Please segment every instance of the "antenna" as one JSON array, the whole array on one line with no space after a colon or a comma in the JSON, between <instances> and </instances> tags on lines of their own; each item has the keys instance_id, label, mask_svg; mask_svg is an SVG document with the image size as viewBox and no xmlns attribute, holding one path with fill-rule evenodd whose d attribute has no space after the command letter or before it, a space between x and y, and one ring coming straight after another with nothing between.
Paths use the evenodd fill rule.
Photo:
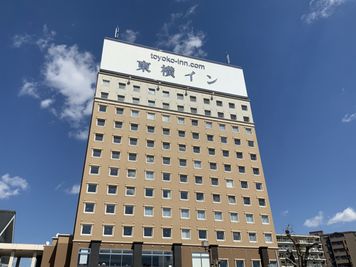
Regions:
<instances>
[{"instance_id":1,"label":"antenna","mask_svg":"<svg viewBox=\"0 0 356 267\"><path fill-rule=\"evenodd\" d=\"M119 39L119 26L116 26L115 31L114 37L115 39Z\"/></svg>"},{"instance_id":2,"label":"antenna","mask_svg":"<svg viewBox=\"0 0 356 267\"><path fill-rule=\"evenodd\" d=\"M230 57L228 53L226 53L226 58L227 64L230 64Z\"/></svg>"}]
</instances>

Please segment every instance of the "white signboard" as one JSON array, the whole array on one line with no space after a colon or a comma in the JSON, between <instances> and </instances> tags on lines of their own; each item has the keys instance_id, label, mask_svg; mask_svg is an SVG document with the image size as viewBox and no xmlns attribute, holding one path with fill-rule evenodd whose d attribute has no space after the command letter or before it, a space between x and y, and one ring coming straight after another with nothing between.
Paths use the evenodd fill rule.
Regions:
<instances>
[{"instance_id":1,"label":"white signboard","mask_svg":"<svg viewBox=\"0 0 356 267\"><path fill-rule=\"evenodd\" d=\"M175 54L147 48L121 42L114 40L105 39L103 49L100 69L134 76L138 76L155 80L177 84L189 87L194 87L247 97L246 88L242 69L235 67L192 58Z\"/></svg>"}]
</instances>

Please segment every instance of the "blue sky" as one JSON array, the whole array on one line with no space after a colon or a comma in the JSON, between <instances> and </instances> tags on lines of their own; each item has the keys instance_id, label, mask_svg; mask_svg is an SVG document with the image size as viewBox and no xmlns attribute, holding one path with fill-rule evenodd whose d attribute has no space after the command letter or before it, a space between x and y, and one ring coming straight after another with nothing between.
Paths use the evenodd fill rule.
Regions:
<instances>
[{"instance_id":1,"label":"blue sky","mask_svg":"<svg viewBox=\"0 0 356 267\"><path fill-rule=\"evenodd\" d=\"M12 209L17 211L15 242L44 243L58 232L71 233L73 228L78 188L80 182L86 143L85 138L89 119L91 100L104 36L113 37L115 26L120 25L121 38L128 41L219 61L225 61L225 52L229 53L232 64L240 66L244 69L248 92L251 100L270 198L277 232L282 232L287 224L291 224L296 234L321 229L327 232L356 230L356 30L356 0L257 0L205 1L201 0L151 1L136 0L108 1L103 4L96 1L18 1L3 0L0 4L0 64L2 103L0 107L1 130L0 147L0 209Z\"/></svg>"}]
</instances>

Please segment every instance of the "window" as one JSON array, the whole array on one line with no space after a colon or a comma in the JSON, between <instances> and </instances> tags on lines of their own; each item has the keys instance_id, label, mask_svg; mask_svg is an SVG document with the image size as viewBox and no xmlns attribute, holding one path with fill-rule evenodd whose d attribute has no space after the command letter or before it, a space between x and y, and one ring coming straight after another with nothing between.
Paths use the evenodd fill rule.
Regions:
<instances>
[{"instance_id":1,"label":"window","mask_svg":"<svg viewBox=\"0 0 356 267\"><path fill-rule=\"evenodd\" d=\"M183 100L184 99L184 95L179 93L177 93L177 99L179 100Z\"/></svg>"},{"instance_id":2,"label":"window","mask_svg":"<svg viewBox=\"0 0 356 267\"><path fill-rule=\"evenodd\" d=\"M266 207L266 200L263 198L258 198L258 202L260 207Z\"/></svg>"},{"instance_id":3,"label":"window","mask_svg":"<svg viewBox=\"0 0 356 267\"><path fill-rule=\"evenodd\" d=\"M109 94L106 92L101 92L101 98L106 99L108 99Z\"/></svg>"},{"instance_id":4,"label":"window","mask_svg":"<svg viewBox=\"0 0 356 267\"><path fill-rule=\"evenodd\" d=\"M100 170L100 167L98 166L92 166L94 165L90 166L90 174L94 175L98 175Z\"/></svg>"},{"instance_id":5,"label":"window","mask_svg":"<svg viewBox=\"0 0 356 267\"><path fill-rule=\"evenodd\" d=\"M236 158L241 159L243 159L243 153L241 152L236 152Z\"/></svg>"},{"instance_id":6,"label":"window","mask_svg":"<svg viewBox=\"0 0 356 267\"><path fill-rule=\"evenodd\" d=\"M235 263L235 267L245 267L244 260L236 260Z\"/></svg>"},{"instance_id":7,"label":"window","mask_svg":"<svg viewBox=\"0 0 356 267\"><path fill-rule=\"evenodd\" d=\"M232 126L232 132L237 133L239 132L239 127L237 126Z\"/></svg>"},{"instance_id":8,"label":"window","mask_svg":"<svg viewBox=\"0 0 356 267\"><path fill-rule=\"evenodd\" d=\"M197 98L196 96L190 96L190 101L192 102L196 102Z\"/></svg>"},{"instance_id":9,"label":"window","mask_svg":"<svg viewBox=\"0 0 356 267\"><path fill-rule=\"evenodd\" d=\"M125 96L123 95L117 95L117 100L120 102L124 102L125 100Z\"/></svg>"},{"instance_id":10,"label":"window","mask_svg":"<svg viewBox=\"0 0 356 267\"><path fill-rule=\"evenodd\" d=\"M165 165L170 165L171 160L170 159L169 157L163 157L162 159L162 163Z\"/></svg>"},{"instance_id":11,"label":"window","mask_svg":"<svg viewBox=\"0 0 356 267\"><path fill-rule=\"evenodd\" d=\"M81 227L81 235L91 235L92 231L92 225L90 224L82 224Z\"/></svg>"},{"instance_id":12,"label":"window","mask_svg":"<svg viewBox=\"0 0 356 267\"><path fill-rule=\"evenodd\" d=\"M247 116L243 116L243 121L245 122L249 122L250 120L251 119Z\"/></svg>"},{"instance_id":13,"label":"window","mask_svg":"<svg viewBox=\"0 0 356 267\"><path fill-rule=\"evenodd\" d=\"M246 205L251 205L251 201L250 197L243 197L243 204Z\"/></svg>"},{"instance_id":14,"label":"window","mask_svg":"<svg viewBox=\"0 0 356 267\"><path fill-rule=\"evenodd\" d=\"M211 170L217 170L217 164L213 162L211 162L209 163L210 169Z\"/></svg>"},{"instance_id":15,"label":"window","mask_svg":"<svg viewBox=\"0 0 356 267\"><path fill-rule=\"evenodd\" d=\"M162 131L163 135L170 135L170 129L168 128L163 128Z\"/></svg>"},{"instance_id":16,"label":"window","mask_svg":"<svg viewBox=\"0 0 356 267\"><path fill-rule=\"evenodd\" d=\"M118 115L122 115L124 113L124 109L122 108L116 108L116 114Z\"/></svg>"},{"instance_id":17,"label":"window","mask_svg":"<svg viewBox=\"0 0 356 267\"><path fill-rule=\"evenodd\" d=\"M126 88L126 84L124 83L119 83L118 85L119 89L125 89Z\"/></svg>"},{"instance_id":18,"label":"window","mask_svg":"<svg viewBox=\"0 0 356 267\"><path fill-rule=\"evenodd\" d=\"M207 230L198 230L198 236L199 240L206 240L207 238Z\"/></svg>"},{"instance_id":19,"label":"window","mask_svg":"<svg viewBox=\"0 0 356 267\"><path fill-rule=\"evenodd\" d=\"M96 141L103 141L104 135L99 133L96 133L94 139Z\"/></svg>"},{"instance_id":20,"label":"window","mask_svg":"<svg viewBox=\"0 0 356 267\"><path fill-rule=\"evenodd\" d=\"M105 211L106 214L115 214L116 209L116 205L114 204L106 204Z\"/></svg>"},{"instance_id":21,"label":"window","mask_svg":"<svg viewBox=\"0 0 356 267\"><path fill-rule=\"evenodd\" d=\"M162 210L162 217L166 218L170 218L172 216L172 212L171 208L165 207L163 207Z\"/></svg>"},{"instance_id":22,"label":"window","mask_svg":"<svg viewBox=\"0 0 356 267\"><path fill-rule=\"evenodd\" d=\"M234 181L231 179L227 179L225 180L226 186L226 188L233 188L234 186Z\"/></svg>"},{"instance_id":23,"label":"window","mask_svg":"<svg viewBox=\"0 0 356 267\"><path fill-rule=\"evenodd\" d=\"M188 191L180 191L180 199L183 200L188 200L188 195L189 197Z\"/></svg>"},{"instance_id":24,"label":"window","mask_svg":"<svg viewBox=\"0 0 356 267\"><path fill-rule=\"evenodd\" d=\"M144 209L144 216L147 217L152 217L154 215L153 211L153 207L149 206L145 206Z\"/></svg>"},{"instance_id":25,"label":"window","mask_svg":"<svg viewBox=\"0 0 356 267\"><path fill-rule=\"evenodd\" d=\"M269 216L267 215L261 215L261 218L262 224L269 224Z\"/></svg>"},{"instance_id":26,"label":"window","mask_svg":"<svg viewBox=\"0 0 356 267\"><path fill-rule=\"evenodd\" d=\"M227 150L222 150L222 153L223 157L229 157L229 151Z\"/></svg>"},{"instance_id":27,"label":"window","mask_svg":"<svg viewBox=\"0 0 356 267\"><path fill-rule=\"evenodd\" d=\"M179 176L180 178L180 182L183 183L187 183L188 181L188 176L184 174L180 174Z\"/></svg>"},{"instance_id":28,"label":"window","mask_svg":"<svg viewBox=\"0 0 356 267\"><path fill-rule=\"evenodd\" d=\"M184 106L180 105L177 105L177 110L181 112L184 112Z\"/></svg>"},{"instance_id":29,"label":"window","mask_svg":"<svg viewBox=\"0 0 356 267\"><path fill-rule=\"evenodd\" d=\"M226 144L227 142L227 137L225 137L221 136L220 139L221 143Z\"/></svg>"},{"instance_id":30,"label":"window","mask_svg":"<svg viewBox=\"0 0 356 267\"><path fill-rule=\"evenodd\" d=\"M245 214L246 218L246 222L249 223L254 223L254 219L253 214Z\"/></svg>"},{"instance_id":31,"label":"window","mask_svg":"<svg viewBox=\"0 0 356 267\"><path fill-rule=\"evenodd\" d=\"M196 192L196 201L204 201L204 193L200 192Z\"/></svg>"},{"instance_id":32,"label":"window","mask_svg":"<svg viewBox=\"0 0 356 267\"><path fill-rule=\"evenodd\" d=\"M207 135L207 141L214 141L214 136L212 135Z\"/></svg>"},{"instance_id":33,"label":"window","mask_svg":"<svg viewBox=\"0 0 356 267\"><path fill-rule=\"evenodd\" d=\"M210 104L210 99L206 98L203 99L204 104Z\"/></svg>"},{"instance_id":34,"label":"window","mask_svg":"<svg viewBox=\"0 0 356 267\"><path fill-rule=\"evenodd\" d=\"M97 189L97 184L88 183L87 186L87 193L96 193Z\"/></svg>"},{"instance_id":35,"label":"window","mask_svg":"<svg viewBox=\"0 0 356 267\"><path fill-rule=\"evenodd\" d=\"M224 164L224 171L227 172L231 172L231 165L229 164Z\"/></svg>"},{"instance_id":36,"label":"window","mask_svg":"<svg viewBox=\"0 0 356 267\"><path fill-rule=\"evenodd\" d=\"M225 124L219 124L219 130L225 131L226 129L226 128Z\"/></svg>"},{"instance_id":37,"label":"window","mask_svg":"<svg viewBox=\"0 0 356 267\"><path fill-rule=\"evenodd\" d=\"M228 203L231 204L236 204L236 197L231 195L228 195Z\"/></svg>"},{"instance_id":38,"label":"window","mask_svg":"<svg viewBox=\"0 0 356 267\"><path fill-rule=\"evenodd\" d=\"M137 110L131 110L131 117L138 117L139 115L139 111Z\"/></svg>"},{"instance_id":39,"label":"window","mask_svg":"<svg viewBox=\"0 0 356 267\"><path fill-rule=\"evenodd\" d=\"M84 213L94 213L95 205L95 203L84 203Z\"/></svg>"},{"instance_id":40,"label":"window","mask_svg":"<svg viewBox=\"0 0 356 267\"><path fill-rule=\"evenodd\" d=\"M256 242L257 241L257 237L256 233L252 232L250 232L248 233L249 241L252 242ZM253 265L254 267L254 264Z\"/></svg>"},{"instance_id":41,"label":"window","mask_svg":"<svg viewBox=\"0 0 356 267\"><path fill-rule=\"evenodd\" d=\"M153 227L144 227L143 230L143 236L147 238L153 237Z\"/></svg>"},{"instance_id":42,"label":"window","mask_svg":"<svg viewBox=\"0 0 356 267\"><path fill-rule=\"evenodd\" d=\"M97 126L105 126L105 119L97 119Z\"/></svg>"},{"instance_id":43,"label":"window","mask_svg":"<svg viewBox=\"0 0 356 267\"><path fill-rule=\"evenodd\" d=\"M108 185L107 188L107 194L110 195L116 195L117 193L117 186L115 185Z\"/></svg>"},{"instance_id":44,"label":"window","mask_svg":"<svg viewBox=\"0 0 356 267\"><path fill-rule=\"evenodd\" d=\"M185 159L179 159L179 166L182 167L186 167L187 165L187 160Z\"/></svg>"},{"instance_id":45,"label":"window","mask_svg":"<svg viewBox=\"0 0 356 267\"><path fill-rule=\"evenodd\" d=\"M222 202L221 201L221 199L220 194L213 194L212 196L213 202L218 203Z\"/></svg>"},{"instance_id":46,"label":"window","mask_svg":"<svg viewBox=\"0 0 356 267\"><path fill-rule=\"evenodd\" d=\"M222 102L223 101L217 100L216 101L216 105L221 107L223 105Z\"/></svg>"},{"instance_id":47,"label":"window","mask_svg":"<svg viewBox=\"0 0 356 267\"><path fill-rule=\"evenodd\" d=\"M128 160L131 161L136 161L137 159L137 154L135 153L129 153L128 156Z\"/></svg>"},{"instance_id":48,"label":"window","mask_svg":"<svg viewBox=\"0 0 356 267\"><path fill-rule=\"evenodd\" d=\"M190 215L190 213L189 209L184 209L184 208L180 210L180 212L181 216L179 216L183 219L189 219Z\"/></svg>"},{"instance_id":49,"label":"window","mask_svg":"<svg viewBox=\"0 0 356 267\"><path fill-rule=\"evenodd\" d=\"M164 97L169 97L170 93L169 95L169 91L162 91L163 98Z\"/></svg>"},{"instance_id":50,"label":"window","mask_svg":"<svg viewBox=\"0 0 356 267\"><path fill-rule=\"evenodd\" d=\"M254 141L250 140L248 140L248 146L250 147L254 147Z\"/></svg>"},{"instance_id":51,"label":"window","mask_svg":"<svg viewBox=\"0 0 356 267\"><path fill-rule=\"evenodd\" d=\"M133 234L133 227L131 226L124 226L123 229L123 236L131 237Z\"/></svg>"},{"instance_id":52,"label":"window","mask_svg":"<svg viewBox=\"0 0 356 267\"><path fill-rule=\"evenodd\" d=\"M197 108L195 108L191 107L190 110L192 114L197 114Z\"/></svg>"},{"instance_id":53,"label":"window","mask_svg":"<svg viewBox=\"0 0 356 267\"><path fill-rule=\"evenodd\" d=\"M243 166L238 166L239 173L245 173L245 167Z\"/></svg>"},{"instance_id":54,"label":"window","mask_svg":"<svg viewBox=\"0 0 356 267\"><path fill-rule=\"evenodd\" d=\"M136 146L138 143L138 139L136 138L129 138L129 145Z\"/></svg>"},{"instance_id":55,"label":"window","mask_svg":"<svg viewBox=\"0 0 356 267\"><path fill-rule=\"evenodd\" d=\"M115 167L109 167L109 175L112 176L118 176L119 174L119 168Z\"/></svg>"},{"instance_id":56,"label":"window","mask_svg":"<svg viewBox=\"0 0 356 267\"><path fill-rule=\"evenodd\" d=\"M90 253L90 249L79 249L78 258L78 266L83 265L87 266L88 265L88 261Z\"/></svg>"},{"instance_id":57,"label":"window","mask_svg":"<svg viewBox=\"0 0 356 267\"><path fill-rule=\"evenodd\" d=\"M163 174L162 172L162 180L165 181L170 181L171 179L171 174L169 173L164 172Z\"/></svg>"},{"instance_id":58,"label":"window","mask_svg":"<svg viewBox=\"0 0 356 267\"><path fill-rule=\"evenodd\" d=\"M140 102L140 99L135 97L132 98L132 103L137 104L141 103Z\"/></svg>"},{"instance_id":59,"label":"window","mask_svg":"<svg viewBox=\"0 0 356 267\"><path fill-rule=\"evenodd\" d=\"M250 154L250 158L252 161L256 161L257 159L257 158L256 154Z\"/></svg>"},{"instance_id":60,"label":"window","mask_svg":"<svg viewBox=\"0 0 356 267\"><path fill-rule=\"evenodd\" d=\"M148 94L153 95L155 95L156 91L154 88L148 88Z\"/></svg>"},{"instance_id":61,"label":"window","mask_svg":"<svg viewBox=\"0 0 356 267\"><path fill-rule=\"evenodd\" d=\"M233 233L232 231L232 237L233 241L241 241L241 233L239 232L234 231Z\"/></svg>"},{"instance_id":62,"label":"window","mask_svg":"<svg viewBox=\"0 0 356 267\"><path fill-rule=\"evenodd\" d=\"M204 110L205 117L206 116L211 116L211 111L209 110Z\"/></svg>"},{"instance_id":63,"label":"window","mask_svg":"<svg viewBox=\"0 0 356 267\"><path fill-rule=\"evenodd\" d=\"M186 145L182 144L179 144L179 151L182 152L186 151Z\"/></svg>"},{"instance_id":64,"label":"window","mask_svg":"<svg viewBox=\"0 0 356 267\"><path fill-rule=\"evenodd\" d=\"M168 115L162 115L162 121L165 122L169 122L170 120L170 116Z\"/></svg>"},{"instance_id":65,"label":"window","mask_svg":"<svg viewBox=\"0 0 356 267\"><path fill-rule=\"evenodd\" d=\"M130 126L130 130L133 131L137 131L138 129L138 124L135 124L131 123Z\"/></svg>"},{"instance_id":66,"label":"window","mask_svg":"<svg viewBox=\"0 0 356 267\"><path fill-rule=\"evenodd\" d=\"M202 184L203 182L203 177L201 176L195 176L195 184Z\"/></svg>"},{"instance_id":67,"label":"window","mask_svg":"<svg viewBox=\"0 0 356 267\"><path fill-rule=\"evenodd\" d=\"M119 159L120 157L120 152L118 151L111 151L111 158L114 159Z\"/></svg>"},{"instance_id":68,"label":"window","mask_svg":"<svg viewBox=\"0 0 356 267\"><path fill-rule=\"evenodd\" d=\"M165 150L169 150L170 148L170 143L168 142L163 142L162 144L162 148ZM168 164L170 163L165 163Z\"/></svg>"},{"instance_id":69,"label":"window","mask_svg":"<svg viewBox=\"0 0 356 267\"><path fill-rule=\"evenodd\" d=\"M127 215L133 215L134 213L134 206L132 205L125 205L124 208L124 214Z\"/></svg>"},{"instance_id":70,"label":"window","mask_svg":"<svg viewBox=\"0 0 356 267\"><path fill-rule=\"evenodd\" d=\"M148 100L148 106L153 107L155 107L155 101L153 100Z\"/></svg>"},{"instance_id":71,"label":"window","mask_svg":"<svg viewBox=\"0 0 356 267\"><path fill-rule=\"evenodd\" d=\"M185 131L181 130L178 131L178 136L181 137L185 137Z\"/></svg>"},{"instance_id":72,"label":"window","mask_svg":"<svg viewBox=\"0 0 356 267\"><path fill-rule=\"evenodd\" d=\"M135 194L135 187L129 186L127 186L125 191L125 195L128 196L134 196Z\"/></svg>"},{"instance_id":73,"label":"window","mask_svg":"<svg viewBox=\"0 0 356 267\"><path fill-rule=\"evenodd\" d=\"M223 231L216 231L216 239L219 240L224 240L225 238L225 232Z\"/></svg>"},{"instance_id":74,"label":"window","mask_svg":"<svg viewBox=\"0 0 356 267\"><path fill-rule=\"evenodd\" d=\"M100 149L92 149L92 157L101 157L101 154L102 150Z\"/></svg>"},{"instance_id":75,"label":"window","mask_svg":"<svg viewBox=\"0 0 356 267\"><path fill-rule=\"evenodd\" d=\"M121 127L122 129L123 123L120 121L115 121L114 124L114 128L120 129Z\"/></svg>"},{"instance_id":76,"label":"window","mask_svg":"<svg viewBox=\"0 0 356 267\"><path fill-rule=\"evenodd\" d=\"M154 172L152 171L145 171L145 179L148 180L154 180L155 176L154 178Z\"/></svg>"},{"instance_id":77,"label":"window","mask_svg":"<svg viewBox=\"0 0 356 267\"><path fill-rule=\"evenodd\" d=\"M146 142L146 146L149 148L153 148L154 146L154 140L147 140Z\"/></svg>"},{"instance_id":78,"label":"window","mask_svg":"<svg viewBox=\"0 0 356 267\"><path fill-rule=\"evenodd\" d=\"M136 85L133 85L133 91L136 92L140 92L140 86Z\"/></svg>"},{"instance_id":79,"label":"window","mask_svg":"<svg viewBox=\"0 0 356 267\"><path fill-rule=\"evenodd\" d=\"M272 234L270 233L264 233L264 239L266 243L272 243Z\"/></svg>"},{"instance_id":80,"label":"window","mask_svg":"<svg viewBox=\"0 0 356 267\"><path fill-rule=\"evenodd\" d=\"M162 198L165 199L171 199L172 195L171 190L165 189L163 189L162 192Z\"/></svg>"},{"instance_id":81,"label":"window","mask_svg":"<svg viewBox=\"0 0 356 267\"><path fill-rule=\"evenodd\" d=\"M255 175L259 175L260 173L259 168L252 168L254 176Z\"/></svg>"},{"instance_id":82,"label":"window","mask_svg":"<svg viewBox=\"0 0 356 267\"><path fill-rule=\"evenodd\" d=\"M232 109L236 108L235 107L235 104L230 102L229 104L229 108Z\"/></svg>"},{"instance_id":83,"label":"window","mask_svg":"<svg viewBox=\"0 0 356 267\"><path fill-rule=\"evenodd\" d=\"M193 146L193 153L200 153L200 147L198 146Z\"/></svg>"},{"instance_id":84,"label":"window","mask_svg":"<svg viewBox=\"0 0 356 267\"><path fill-rule=\"evenodd\" d=\"M201 169L202 167L201 161L199 160L194 160L193 165L194 163L194 168L197 169Z\"/></svg>"},{"instance_id":85,"label":"window","mask_svg":"<svg viewBox=\"0 0 356 267\"><path fill-rule=\"evenodd\" d=\"M150 133L154 133L155 131L155 127L153 126L147 126L147 132Z\"/></svg>"},{"instance_id":86,"label":"window","mask_svg":"<svg viewBox=\"0 0 356 267\"><path fill-rule=\"evenodd\" d=\"M219 267L228 267L228 260L224 259L219 259Z\"/></svg>"},{"instance_id":87,"label":"window","mask_svg":"<svg viewBox=\"0 0 356 267\"><path fill-rule=\"evenodd\" d=\"M247 111L248 109L247 105L241 105L241 108L243 111Z\"/></svg>"},{"instance_id":88,"label":"window","mask_svg":"<svg viewBox=\"0 0 356 267\"><path fill-rule=\"evenodd\" d=\"M217 114L219 118L224 118L224 113L222 112L218 112Z\"/></svg>"},{"instance_id":89,"label":"window","mask_svg":"<svg viewBox=\"0 0 356 267\"><path fill-rule=\"evenodd\" d=\"M197 213L197 219L200 220L205 220L206 218L206 214L205 210L198 210Z\"/></svg>"},{"instance_id":90,"label":"window","mask_svg":"<svg viewBox=\"0 0 356 267\"><path fill-rule=\"evenodd\" d=\"M213 148L208 148L208 154L211 155L215 155L215 149Z\"/></svg>"},{"instance_id":91,"label":"window","mask_svg":"<svg viewBox=\"0 0 356 267\"><path fill-rule=\"evenodd\" d=\"M252 129L250 128L245 128L246 135L247 134L252 134Z\"/></svg>"},{"instance_id":92,"label":"window","mask_svg":"<svg viewBox=\"0 0 356 267\"><path fill-rule=\"evenodd\" d=\"M237 115L233 114L230 114L230 119L233 120L237 120Z\"/></svg>"},{"instance_id":93,"label":"window","mask_svg":"<svg viewBox=\"0 0 356 267\"><path fill-rule=\"evenodd\" d=\"M256 185L256 190L260 191L263 190L262 183L257 182L255 185Z\"/></svg>"},{"instance_id":94,"label":"window","mask_svg":"<svg viewBox=\"0 0 356 267\"><path fill-rule=\"evenodd\" d=\"M162 228L162 237L165 238L171 238L172 236L172 229L170 228Z\"/></svg>"},{"instance_id":95,"label":"window","mask_svg":"<svg viewBox=\"0 0 356 267\"><path fill-rule=\"evenodd\" d=\"M207 129L211 129L212 127L212 122L205 122L205 128Z\"/></svg>"},{"instance_id":96,"label":"window","mask_svg":"<svg viewBox=\"0 0 356 267\"><path fill-rule=\"evenodd\" d=\"M195 139L199 139L199 133L193 132L192 134L192 138Z\"/></svg>"},{"instance_id":97,"label":"window","mask_svg":"<svg viewBox=\"0 0 356 267\"><path fill-rule=\"evenodd\" d=\"M189 239L191 238L191 234L190 229L181 229L181 238L184 239Z\"/></svg>"},{"instance_id":98,"label":"window","mask_svg":"<svg viewBox=\"0 0 356 267\"><path fill-rule=\"evenodd\" d=\"M217 221L222 221L223 220L223 216L221 211L215 211L214 214L214 220Z\"/></svg>"},{"instance_id":99,"label":"window","mask_svg":"<svg viewBox=\"0 0 356 267\"><path fill-rule=\"evenodd\" d=\"M252 260L252 267L261 267L261 263L260 260Z\"/></svg>"},{"instance_id":100,"label":"window","mask_svg":"<svg viewBox=\"0 0 356 267\"><path fill-rule=\"evenodd\" d=\"M162 108L165 109L169 109L170 107L169 103L162 103Z\"/></svg>"},{"instance_id":101,"label":"window","mask_svg":"<svg viewBox=\"0 0 356 267\"><path fill-rule=\"evenodd\" d=\"M127 172L127 177L130 178L136 178L136 169L128 169Z\"/></svg>"},{"instance_id":102,"label":"window","mask_svg":"<svg viewBox=\"0 0 356 267\"><path fill-rule=\"evenodd\" d=\"M103 105L99 105L99 112L106 112L107 110L107 106Z\"/></svg>"},{"instance_id":103,"label":"window","mask_svg":"<svg viewBox=\"0 0 356 267\"><path fill-rule=\"evenodd\" d=\"M237 138L235 138L234 141L235 145L241 145L241 140Z\"/></svg>"},{"instance_id":104,"label":"window","mask_svg":"<svg viewBox=\"0 0 356 267\"><path fill-rule=\"evenodd\" d=\"M144 191L145 197L153 197L154 195L154 189L152 188L145 188Z\"/></svg>"},{"instance_id":105,"label":"window","mask_svg":"<svg viewBox=\"0 0 356 267\"><path fill-rule=\"evenodd\" d=\"M182 117L178 117L177 119L177 123L180 124L184 124L185 123L185 119Z\"/></svg>"},{"instance_id":106,"label":"window","mask_svg":"<svg viewBox=\"0 0 356 267\"><path fill-rule=\"evenodd\" d=\"M218 178L216 178L212 177L211 179L210 177L211 183L211 185L214 186L218 186L219 185L219 181Z\"/></svg>"},{"instance_id":107,"label":"window","mask_svg":"<svg viewBox=\"0 0 356 267\"><path fill-rule=\"evenodd\" d=\"M155 113L147 113L147 119L150 120L155 120Z\"/></svg>"},{"instance_id":108,"label":"window","mask_svg":"<svg viewBox=\"0 0 356 267\"><path fill-rule=\"evenodd\" d=\"M240 181L240 185L242 189L248 189L248 182L246 181Z\"/></svg>"},{"instance_id":109,"label":"window","mask_svg":"<svg viewBox=\"0 0 356 267\"><path fill-rule=\"evenodd\" d=\"M238 219L238 213L234 212L230 212L230 221L233 222L238 222L239 217Z\"/></svg>"},{"instance_id":110,"label":"window","mask_svg":"<svg viewBox=\"0 0 356 267\"><path fill-rule=\"evenodd\" d=\"M198 120L192 119L191 122L192 126L198 126Z\"/></svg>"},{"instance_id":111,"label":"window","mask_svg":"<svg viewBox=\"0 0 356 267\"><path fill-rule=\"evenodd\" d=\"M114 135L113 138L113 143L117 144L121 143L121 136L118 136Z\"/></svg>"}]
</instances>

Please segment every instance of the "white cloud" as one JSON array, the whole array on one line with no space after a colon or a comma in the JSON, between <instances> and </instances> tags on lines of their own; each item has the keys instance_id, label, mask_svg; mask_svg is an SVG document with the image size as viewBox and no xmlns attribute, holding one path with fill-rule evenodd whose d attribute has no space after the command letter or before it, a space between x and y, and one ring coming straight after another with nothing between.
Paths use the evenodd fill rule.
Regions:
<instances>
[{"instance_id":1,"label":"white cloud","mask_svg":"<svg viewBox=\"0 0 356 267\"><path fill-rule=\"evenodd\" d=\"M74 195L79 194L80 190L80 185L76 184L77 185L74 185L70 188L69 188L64 191L68 194Z\"/></svg>"},{"instance_id":2,"label":"white cloud","mask_svg":"<svg viewBox=\"0 0 356 267\"><path fill-rule=\"evenodd\" d=\"M282 216L287 216L289 214L289 210L286 210L282 211Z\"/></svg>"},{"instance_id":3,"label":"white cloud","mask_svg":"<svg viewBox=\"0 0 356 267\"><path fill-rule=\"evenodd\" d=\"M324 217L322 212L320 210L319 213L315 216L311 218L305 220L304 225L305 226L311 228L315 228L321 226L321 225L323 222Z\"/></svg>"},{"instance_id":4,"label":"white cloud","mask_svg":"<svg viewBox=\"0 0 356 267\"><path fill-rule=\"evenodd\" d=\"M344 210L340 212L337 212L332 218L328 220L327 225L330 225L338 223L343 223L356 221L356 212L350 207L349 207Z\"/></svg>"},{"instance_id":5,"label":"white cloud","mask_svg":"<svg viewBox=\"0 0 356 267\"><path fill-rule=\"evenodd\" d=\"M31 35L26 39L26 43L33 46L38 47L43 54L43 61L39 70L39 79L36 81L31 81L24 79L19 94L21 96L30 96L39 99L41 108L47 110L60 119L67 121L71 129L69 135L80 140L86 139L86 135L87 119L91 112L98 65L95 61L93 55L86 51L81 51L77 45L72 45L58 44L54 42L55 32L44 25L41 36ZM17 47L21 47L25 42L17 41ZM13 39L20 40L19 37Z\"/></svg>"},{"instance_id":6,"label":"white cloud","mask_svg":"<svg viewBox=\"0 0 356 267\"><path fill-rule=\"evenodd\" d=\"M335 12L336 8L340 6L346 2L348 0L311 0L309 3L309 10L307 14L302 15L301 19L305 22L309 24L312 23L317 20L322 18L326 18L330 16Z\"/></svg>"},{"instance_id":7,"label":"white cloud","mask_svg":"<svg viewBox=\"0 0 356 267\"><path fill-rule=\"evenodd\" d=\"M342 122L344 123L348 123L354 120L356 120L356 113L352 113L354 114L345 114L343 118L342 117Z\"/></svg>"},{"instance_id":8,"label":"white cloud","mask_svg":"<svg viewBox=\"0 0 356 267\"><path fill-rule=\"evenodd\" d=\"M39 96L37 86L38 86L36 82L31 82L25 79L24 78L22 86L19 93L19 96L25 96L25 95L34 97L35 98L39 98Z\"/></svg>"},{"instance_id":9,"label":"white cloud","mask_svg":"<svg viewBox=\"0 0 356 267\"><path fill-rule=\"evenodd\" d=\"M206 34L202 31L196 31L192 25L190 18L196 11L198 5L194 5L188 9L185 13L172 13L170 16L170 20L163 25L161 30L158 34L157 46L167 49L169 49L176 53L182 54L190 56L198 56L203 57L208 54L203 50L203 46L205 42Z\"/></svg>"},{"instance_id":10,"label":"white cloud","mask_svg":"<svg viewBox=\"0 0 356 267\"><path fill-rule=\"evenodd\" d=\"M50 107L54 102L54 100L52 99L45 99L41 101L40 104L41 108L45 108L43 109Z\"/></svg>"},{"instance_id":11,"label":"white cloud","mask_svg":"<svg viewBox=\"0 0 356 267\"><path fill-rule=\"evenodd\" d=\"M123 33L121 35L122 39L128 42L133 43L135 42L139 34L139 32L136 32L130 29L128 29Z\"/></svg>"},{"instance_id":12,"label":"white cloud","mask_svg":"<svg viewBox=\"0 0 356 267\"><path fill-rule=\"evenodd\" d=\"M14 35L13 38L13 46L17 48L19 48L24 45L27 44L36 45L41 49L43 49L47 48L49 44L53 42L56 32L54 31L49 29L47 25L42 26L42 31L40 36L28 34L27 33Z\"/></svg>"},{"instance_id":13,"label":"white cloud","mask_svg":"<svg viewBox=\"0 0 356 267\"><path fill-rule=\"evenodd\" d=\"M28 183L25 179L18 176L11 177L10 174L4 174L0 179L0 199L6 199L12 196L18 195L23 191L25 191L28 187Z\"/></svg>"},{"instance_id":14,"label":"white cloud","mask_svg":"<svg viewBox=\"0 0 356 267\"><path fill-rule=\"evenodd\" d=\"M25 44L30 43L28 42L32 41L32 36L28 34L20 34L22 35L17 35L13 36L13 43L12 43L14 47L18 48Z\"/></svg>"}]
</instances>

